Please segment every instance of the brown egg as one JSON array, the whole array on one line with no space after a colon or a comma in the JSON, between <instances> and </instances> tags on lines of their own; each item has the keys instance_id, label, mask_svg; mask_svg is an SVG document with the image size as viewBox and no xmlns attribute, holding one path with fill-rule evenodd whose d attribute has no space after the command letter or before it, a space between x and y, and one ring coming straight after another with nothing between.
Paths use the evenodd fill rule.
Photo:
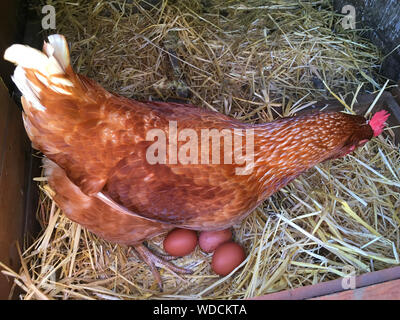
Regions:
<instances>
[{"instance_id":1,"label":"brown egg","mask_svg":"<svg viewBox=\"0 0 400 320\"><path fill-rule=\"evenodd\" d=\"M228 275L228 274L244 261L245 257L245 253L242 247L238 244L234 242L228 242L218 246L214 253L212 258L212 262L211 266L214 272L222 276Z\"/></svg>"},{"instance_id":2,"label":"brown egg","mask_svg":"<svg viewBox=\"0 0 400 320\"><path fill-rule=\"evenodd\" d=\"M178 256L176 257L184 256L189 254L194 250L197 245L198 240L197 238L197 234L195 231L186 229L177 228L170 231L164 240L163 244L165 251L169 254L173 256Z\"/></svg>"},{"instance_id":3,"label":"brown egg","mask_svg":"<svg viewBox=\"0 0 400 320\"><path fill-rule=\"evenodd\" d=\"M201 249L205 252L212 252L220 245L231 240L232 238L232 232L228 229L224 229L226 230L214 231L204 231L200 233L199 240L199 244Z\"/></svg>"}]
</instances>

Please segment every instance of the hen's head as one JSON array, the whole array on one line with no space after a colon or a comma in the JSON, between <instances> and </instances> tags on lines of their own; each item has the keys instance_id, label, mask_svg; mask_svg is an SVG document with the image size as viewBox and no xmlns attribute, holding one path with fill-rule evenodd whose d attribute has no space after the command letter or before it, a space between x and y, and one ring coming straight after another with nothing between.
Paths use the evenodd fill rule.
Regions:
<instances>
[{"instance_id":1,"label":"hen's head","mask_svg":"<svg viewBox=\"0 0 400 320\"><path fill-rule=\"evenodd\" d=\"M343 145L334 156L329 159L342 157L352 152L357 148L362 146L374 137L379 136L383 131L384 125L385 127L385 122L388 118L390 114L386 110L381 110L373 115L370 121L366 121L363 117L359 116L353 116L355 121L354 129L346 141Z\"/></svg>"}]
</instances>

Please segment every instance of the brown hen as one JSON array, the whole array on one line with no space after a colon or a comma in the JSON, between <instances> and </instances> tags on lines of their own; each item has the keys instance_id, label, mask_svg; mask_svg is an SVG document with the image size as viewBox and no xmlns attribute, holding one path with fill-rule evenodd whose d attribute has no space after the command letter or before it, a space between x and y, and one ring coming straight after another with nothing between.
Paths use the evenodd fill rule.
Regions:
<instances>
[{"instance_id":1,"label":"brown hen","mask_svg":"<svg viewBox=\"0 0 400 320\"><path fill-rule=\"evenodd\" d=\"M13 79L22 93L23 117L26 130L35 147L44 153L48 159L45 163L49 183L56 193L54 199L68 217L100 236L113 242L134 246L138 253L151 267L161 286L161 281L153 263L164 263L176 271L186 271L161 260L146 249L141 243L147 239L178 226L197 230L215 230L224 229L236 224L268 197L305 171L323 161L343 156L381 133L388 114L378 112L369 123L364 117L340 113L318 113L282 119L259 125L246 124L224 115L185 104L135 101L108 92L95 82L82 75L75 74L70 64L68 47L63 35L52 35L44 45L43 52L21 45L13 45L5 52L5 59L17 64Z\"/></svg>"}]
</instances>

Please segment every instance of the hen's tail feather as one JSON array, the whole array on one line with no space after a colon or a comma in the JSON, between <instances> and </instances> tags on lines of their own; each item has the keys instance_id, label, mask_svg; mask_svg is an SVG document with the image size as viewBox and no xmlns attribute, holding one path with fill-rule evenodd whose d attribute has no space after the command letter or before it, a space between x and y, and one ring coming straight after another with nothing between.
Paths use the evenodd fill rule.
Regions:
<instances>
[{"instance_id":1,"label":"hen's tail feather","mask_svg":"<svg viewBox=\"0 0 400 320\"><path fill-rule=\"evenodd\" d=\"M52 35L48 37L49 43L48 45L45 41L44 46L45 47L50 49L44 49L44 50L49 57L54 56L65 71L70 65L70 59L68 45L66 40L64 36L60 35Z\"/></svg>"},{"instance_id":2,"label":"hen's tail feather","mask_svg":"<svg viewBox=\"0 0 400 320\"><path fill-rule=\"evenodd\" d=\"M63 35L52 35L48 37L49 43L44 42L43 52L25 45L17 44L13 45L6 50L3 58L18 65L14 72L13 80L23 95L32 105L36 109L42 111L46 109L41 102L41 91L49 89L58 94L71 95L74 86L73 73L70 63L68 45Z\"/></svg>"}]
</instances>

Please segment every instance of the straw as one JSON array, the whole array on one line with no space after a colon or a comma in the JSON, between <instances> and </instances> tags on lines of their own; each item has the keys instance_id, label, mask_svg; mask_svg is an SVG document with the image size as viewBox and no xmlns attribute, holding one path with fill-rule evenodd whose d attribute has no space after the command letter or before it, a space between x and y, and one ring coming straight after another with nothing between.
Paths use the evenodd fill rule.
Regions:
<instances>
[{"instance_id":1,"label":"straw","mask_svg":"<svg viewBox=\"0 0 400 320\"><path fill-rule=\"evenodd\" d=\"M227 114L247 122L258 123L293 114L319 100L336 97L351 113L359 93L374 92L385 87L384 82L376 73L381 53L371 43L359 37L357 31L341 29L340 16L335 14L329 1L270 1L250 0L245 5L237 1L215 1L209 6L200 1L163 1L158 6L142 1L89 1L69 2L54 0L49 2L57 9L57 32L66 35L71 47L72 63L76 71L88 75L109 90L134 99L178 99ZM51 199L53 193L43 176L36 180L42 188L37 216L43 228L41 234L21 252L22 269L17 273L1 263L2 271L22 289L20 299L239 299L309 285L342 277L348 267L358 274L384 269L399 263L400 153L388 129L383 136L374 139L350 156L321 164L305 173L271 197L233 229L234 239L244 247L247 254L246 260L232 273L222 278L213 273L210 266L212 255L203 253L198 247L191 255L175 260L174 264L194 270L192 275L177 275L167 270L160 269L165 291L160 292L147 265L137 257L131 248L107 242L66 218ZM162 235L148 241L149 247L156 252L162 252ZM177 94L177 83L187 87L192 94L186 99ZM178 60L179 72L171 66L170 55Z\"/></svg>"}]
</instances>

